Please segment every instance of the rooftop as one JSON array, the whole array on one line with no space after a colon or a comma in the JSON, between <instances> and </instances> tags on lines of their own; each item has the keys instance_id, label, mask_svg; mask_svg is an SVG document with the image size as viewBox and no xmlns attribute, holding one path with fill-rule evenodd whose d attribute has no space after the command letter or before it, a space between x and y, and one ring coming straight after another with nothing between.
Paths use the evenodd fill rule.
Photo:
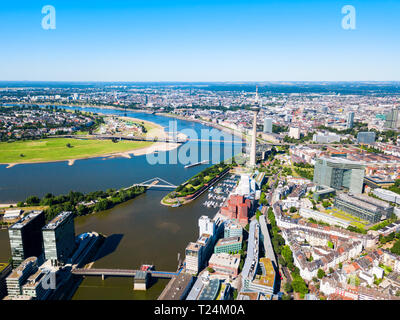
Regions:
<instances>
[{"instance_id":1,"label":"rooftop","mask_svg":"<svg viewBox=\"0 0 400 320\"><path fill-rule=\"evenodd\" d=\"M235 255L231 255L227 253L213 253L209 261L209 264L217 265L236 269L239 267L240 261L240 255L238 254Z\"/></svg>"},{"instance_id":2,"label":"rooftop","mask_svg":"<svg viewBox=\"0 0 400 320\"><path fill-rule=\"evenodd\" d=\"M219 291L220 286L220 282L219 279L213 279L209 281L207 285L205 285L198 299L199 300L214 300L216 297Z\"/></svg>"},{"instance_id":3,"label":"rooftop","mask_svg":"<svg viewBox=\"0 0 400 320\"><path fill-rule=\"evenodd\" d=\"M186 248L186 250L197 251L199 251L201 249L201 245L198 243L190 242Z\"/></svg>"},{"instance_id":4,"label":"rooftop","mask_svg":"<svg viewBox=\"0 0 400 320\"><path fill-rule=\"evenodd\" d=\"M72 215L72 212L70 211L66 211L61 213L51 220L48 224L43 227L43 230L53 230L55 229L61 224L70 216Z\"/></svg>"},{"instance_id":5,"label":"rooftop","mask_svg":"<svg viewBox=\"0 0 400 320\"><path fill-rule=\"evenodd\" d=\"M275 271L272 264L271 260L268 258L261 258L260 261L260 265L263 274L260 276L256 276L253 282L258 285L261 285L270 287L274 287L275 277Z\"/></svg>"},{"instance_id":6,"label":"rooftop","mask_svg":"<svg viewBox=\"0 0 400 320\"><path fill-rule=\"evenodd\" d=\"M10 229L14 230L18 229L22 229L25 226L32 221L42 213L42 211L36 211L31 213L30 213L11 226Z\"/></svg>"},{"instance_id":7,"label":"rooftop","mask_svg":"<svg viewBox=\"0 0 400 320\"><path fill-rule=\"evenodd\" d=\"M353 204L362 208L373 212L377 212L378 211L378 207L377 206L364 201L357 198L348 194L343 193L339 193L337 197L337 199L339 199L348 203Z\"/></svg>"},{"instance_id":8,"label":"rooftop","mask_svg":"<svg viewBox=\"0 0 400 320\"><path fill-rule=\"evenodd\" d=\"M229 244L240 242L242 242L242 237L228 237L230 238L225 238L221 239L217 242L216 246L228 245Z\"/></svg>"},{"instance_id":9,"label":"rooftop","mask_svg":"<svg viewBox=\"0 0 400 320\"><path fill-rule=\"evenodd\" d=\"M185 273L182 273L172 279L167 285L167 286L161 294L158 299L159 300L180 300L185 292L186 289L191 282L193 277L189 274Z\"/></svg>"},{"instance_id":10,"label":"rooftop","mask_svg":"<svg viewBox=\"0 0 400 320\"><path fill-rule=\"evenodd\" d=\"M37 263L37 258L35 257L30 257L26 259L25 259L18 267L14 269L8 277L9 278L13 278L17 279L20 277L27 266L32 263Z\"/></svg>"}]
</instances>

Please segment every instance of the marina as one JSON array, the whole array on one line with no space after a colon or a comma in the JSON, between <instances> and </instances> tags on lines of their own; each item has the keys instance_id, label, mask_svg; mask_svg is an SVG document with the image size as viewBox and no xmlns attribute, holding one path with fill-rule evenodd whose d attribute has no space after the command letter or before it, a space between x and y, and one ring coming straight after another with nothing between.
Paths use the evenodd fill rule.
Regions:
<instances>
[{"instance_id":1,"label":"marina","mask_svg":"<svg viewBox=\"0 0 400 320\"><path fill-rule=\"evenodd\" d=\"M228 178L224 179L218 183L214 186L210 188L207 194L207 201L203 202L203 206L210 208L219 208L223 206L226 201L228 196L233 190L236 186L239 179L239 177L235 175L230 175Z\"/></svg>"}]
</instances>

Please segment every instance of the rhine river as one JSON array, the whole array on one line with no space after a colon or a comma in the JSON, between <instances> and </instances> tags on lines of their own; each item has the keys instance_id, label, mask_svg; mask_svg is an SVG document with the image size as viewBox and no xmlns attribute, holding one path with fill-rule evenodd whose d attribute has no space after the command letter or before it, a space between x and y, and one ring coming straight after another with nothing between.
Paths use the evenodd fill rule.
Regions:
<instances>
[{"instance_id":1,"label":"rhine river","mask_svg":"<svg viewBox=\"0 0 400 320\"><path fill-rule=\"evenodd\" d=\"M204 214L212 217L218 209L208 209L201 204L205 201L205 195L190 204L177 208L164 207L160 204L160 200L169 191L149 190L144 194L110 210L74 219L76 234L92 231L99 232L109 237L93 268L113 268L136 269L143 263L155 264L157 270L166 271L175 271L177 267L177 254L184 258L184 249L189 241L196 241L198 234L197 219ZM49 192L56 195L65 194L72 190L83 192L125 187L156 177L164 179L173 184L178 185L212 164L198 166L185 169L183 164L149 164L145 155L129 158L118 158L103 160L103 157L76 161L72 167L65 162L19 165L7 169L5 165L0 165L0 203L12 203L23 200L30 195L36 195L40 197ZM133 278L107 278L103 281L100 277L87 277L82 282L72 299L156 299L165 286L168 280L160 280L145 292L133 291ZM229 156L223 152L224 143L209 143L187 142L182 148L193 144L199 147L197 161L218 157L221 161ZM127 112L128 116L153 122L167 128L172 118L143 113ZM0 262L9 260L10 252L7 231L1 230L0 235ZM211 129L198 123L187 121L177 120L177 130L193 129L199 136L202 129ZM71 108L70 109L118 115L124 115L124 111L95 108ZM218 140L224 135L227 141L233 140L226 134L214 129L215 135L214 139ZM180 152L178 150L166 152L167 159L175 152ZM218 156L211 146L221 150Z\"/></svg>"}]
</instances>

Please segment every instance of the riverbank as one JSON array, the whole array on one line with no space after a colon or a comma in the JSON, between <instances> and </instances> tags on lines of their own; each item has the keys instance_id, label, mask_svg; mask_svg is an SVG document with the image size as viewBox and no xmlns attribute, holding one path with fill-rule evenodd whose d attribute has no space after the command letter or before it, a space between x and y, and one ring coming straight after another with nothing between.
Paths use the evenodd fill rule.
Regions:
<instances>
[{"instance_id":1,"label":"riverbank","mask_svg":"<svg viewBox=\"0 0 400 320\"><path fill-rule=\"evenodd\" d=\"M141 141L120 141L116 143L109 140L85 140L69 138L50 138L46 139L25 141L17 141L10 143L4 142L0 143L0 164L7 164L9 169L18 164L44 163L68 161L70 166L77 160L101 157L113 157L125 154L144 154L154 152L153 142ZM163 149L160 145L155 149Z\"/></svg>"},{"instance_id":2,"label":"riverbank","mask_svg":"<svg viewBox=\"0 0 400 320\"><path fill-rule=\"evenodd\" d=\"M235 130L215 123L199 119L195 119L182 117L174 114L168 113L154 113L157 115L163 116L180 120L194 122L199 123L205 126L213 127L214 128L235 136L241 139L242 142L246 144L248 137L244 134Z\"/></svg>"},{"instance_id":3,"label":"riverbank","mask_svg":"<svg viewBox=\"0 0 400 320\"><path fill-rule=\"evenodd\" d=\"M94 158L103 157L103 160L121 157L130 158L133 156L140 156L156 152L169 151L178 148L180 144L175 143L144 141L123 141L115 142L104 140L89 139L59 138L50 138L26 141L17 141L9 143L0 143L0 164L6 164L8 169L20 164L28 164L41 163L60 162L67 161L69 166L74 165L75 161ZM146 129L146 137L164 140L169 137L162 126L150 121L129 117L116 116L121 120L134 122L142 124ZM101 113L97 113L106 117L111 115Z\"/></svg>"},{"instance_id":4,"label":"riverbank","mask_svg":"<svg viewBox=\"0 0 400 320\"><path fill-rule=\"evenodd\" d=\"M222 178L232 169L232 165L228 164L220 163L207 168L180 185L173 191L162 198L160 202L163 205L167 206L184 205L196 199L207 190Z\"/></svg>"}]
</instances>

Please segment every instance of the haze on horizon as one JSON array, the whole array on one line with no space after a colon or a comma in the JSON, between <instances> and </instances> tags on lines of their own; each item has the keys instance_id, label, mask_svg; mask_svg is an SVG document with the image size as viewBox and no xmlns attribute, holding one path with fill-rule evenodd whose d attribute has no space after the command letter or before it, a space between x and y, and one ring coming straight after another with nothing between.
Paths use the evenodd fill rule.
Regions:
<instances>
[{"instance_id":1,"label":"haze on horizon","mask_svg":"<svg viewBox=\"0 0 400 320\"><path fill-rule=\"evenodd\" d=\"M2 47L0 51L0 81L42 81L167 82L189 82L332 81L398 81L400 73L399 52L400 23L398 17L400 2L392 0L383 1L371 0L338 1L292 0L250 1L238 0L181 0L163 1L159 0L103 1L54 0L49 2L56 10L56 30L45 30L41 28L43 2L23 0L16 2L3 3L0 13L0 29L2 33ZM356 30L344 30L341 25L342 17L341 8L349 3L356 8Z\"/></svg>"}]
</instances>

